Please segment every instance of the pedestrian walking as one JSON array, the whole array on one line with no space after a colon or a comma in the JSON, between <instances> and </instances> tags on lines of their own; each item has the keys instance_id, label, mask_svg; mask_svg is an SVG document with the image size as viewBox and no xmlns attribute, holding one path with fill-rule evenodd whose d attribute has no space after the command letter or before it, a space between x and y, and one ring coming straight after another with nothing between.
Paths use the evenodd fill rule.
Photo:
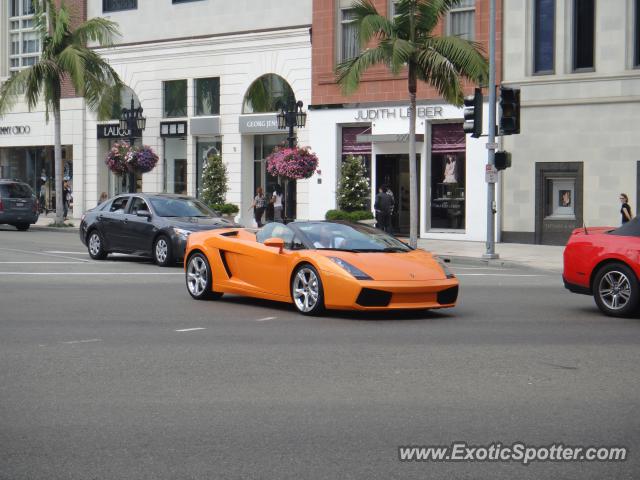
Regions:
<instances>
[{"instance_id":1,"label":"pedestrian walking","mask_svg":"<svg viewBox=\"0 0 640 480\"><path fill-rule=\"evenodd\" d=\"M376 214L377 228L389 233L391 232L391 214L393 207L394 199L386 191L385 186L379 186L378 193L375 198L374 207Z\"/></svg>"},{"instance_id":2,"label":"pedestrian walking","mask_svg":"<svg viewBox=\"0 0 640 480\"><path fill-rule=\"evenodd\" d=\"M284 210L284 200L282 187L278 184L275 184L274 191L272 195L271 202L273 204L274 212L274 221L277 222L284 223L284 218L283 214Z\"/></svg>"},{"instance_id":3,"label":"pedestrian walking","mask_svg":"<svg viewBox=\"0 0 640 480\"><path fill-rule=\"evenodd\" d=\"M263 215L265 212L267 204L267 200L264 194L263 188L259 186L256 190L256 194L253 200L253 202L250 208L252 208L254 213L254 218L258 228L260 228L263 226L262 219Z\"/></svg>"},{"instance_id":4,"label":"pedestrian walking","mask_svg":"<svg viewBox=\"0 0 640 480\"><path fill-rule=\"evenodd\" d=\"M107 193L103 191L100 196L99 198L98 205L100 205L105 202L108 198L108 197Z\"/></svg>"},{"instance_id":5,"label":"pedestrian walking","mask_svg":"<svg viewBox=\"0 0 640 480\"><path fill-rule=\"evenodd\" d=\"M63 181L63 199L62 197L63 203L63 219L67 221L69 207L71 202L72 196L71 189L67 180Z\"/></svg>"},{"instance_id":6,"label":"pedestrian walking","mask_svg":"<svg viewBox=\"0 0 640 480\"><path fill-rule=\"evenodd\" d=\"M621 203L621 207L620 211L621 215L621 223L624 224L631 220L633 217L631 208L628 202L628 197L625 193L621 193L619 199Z\"/></svg>"}]
</instances>

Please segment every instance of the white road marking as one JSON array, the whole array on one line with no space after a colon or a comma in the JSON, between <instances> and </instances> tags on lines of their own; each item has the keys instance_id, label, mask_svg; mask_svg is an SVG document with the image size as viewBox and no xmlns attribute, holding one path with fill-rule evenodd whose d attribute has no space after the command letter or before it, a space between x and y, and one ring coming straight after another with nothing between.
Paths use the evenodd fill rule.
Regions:
<instances>
[{"instance_id":1,"label":"white road marking","mask_svg":"<svg viewBox=\"0 0 640 480\"><path fill-rule=\"evenodd\" d=\"M83 261L78 260L76 261L44 261L40 262L34 261L0 261L0 264L66 264L64 265L71 264L84 264L86 265L87 263Z\"/></svg>"},{"instance_id":2,"label":"white road marking","mask_svg":"<svg viewBox=\"0 0 640 480\"><path fill-rule=\"evenodd\" d=\"M485 270L500 271L504 271L504 268L488 267L465 267L448 264L447 263L447 267L451 269L462 270Z\"/></svg>"},{"instance_id":3,"label":"white road marking","mask_svg":"<svg viewBox=\"0 0 640 480\"><path fill-rule=\"evenodd\" d=\"M273 320L278 318L276 317L267 317L259 319L255 320L258 322L263 322Z\"/></svg>"},{"instance_id":4,"label":"white road marking","mask_svg":"<svg viewBox=\"0 0 640 480\"><path fill-rule=\"evenodd\" d=\"M195 331L204 330L207 328L197 327L199 328L194 328L182 329L174 330L177 332L190 332Z\"/></svg>"},{"instance_id":5,"label":"white road marking","mask_svg":"<svg viewBox=\"0 0 640 480\"><path fill-rule=\"evenodd\" d=\"M485 276L506 277L555 277L555 275L539 274L508 274L478 273L460 273L455 276Z\"/></svg>"},{"instance_id":6,"label":"white road marking","mask_svg":"<svg viewBox=\"0 0 640 480\"><path fill-rule=\"evenodd\" d=\"M74 344L89 343L100 342L103 340L99 339L89 339L87 340L67 341L60 343L67 344Z\"/></svg>"},{"instance_id":7,"label":"white road marking","mask_svg":"<svg viewBox=\"0 0 640 480\"><path fill-rule=\"evenodd\" d=\"M79 252L59 251L46 251L43 253L60 254L78 254L87 255L89 254L85 251Z\"/></svg>"},{"instance_id":8,"label":"white road marking","mask_svg":"<svg viewBox=\"0 0 640 480\"><path fill-rule=\"evenodd\" d=\"M90 260L85 260L74 257L70 257L58 254L48 253L37 252L25 250L8 248L0 248L0 251L9 251L21 253L26 253L32 255L39 255L44 256L61 258L65 258L82 262L90 263Z\"/></svg>"},{"instance_id":9,"label":"white road marking","mask_svg":"<svg viewBox=\"0 0 640 480\"><path fill-rule=\"evenodd\" d=\"M160 272L0 272L0 275L10 275L17 276L21 275L30 276L89 276L93 275L98 276L125 276L130 275L143 276L147 275L152 276L157 276L184 275L184 273Z\"/></svg>"}]
</instances>

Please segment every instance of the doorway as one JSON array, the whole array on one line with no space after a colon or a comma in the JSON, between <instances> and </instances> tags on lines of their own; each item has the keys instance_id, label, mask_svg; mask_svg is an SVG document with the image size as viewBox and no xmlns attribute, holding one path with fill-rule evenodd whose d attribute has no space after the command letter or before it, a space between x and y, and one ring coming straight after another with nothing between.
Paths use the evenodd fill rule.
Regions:
<instances>
[{"instance_id":1,"label":"doorway","mask_svg":"<svg viewBox=\"0 0 640 480\"><path fill-rule=\"evenodd\" d=\"M395 234L408 235L410 228L410 199L409 154L384 154L382 155L376 155L376 185L375 192L377 193L379 187L385 185L390 189L393 194L394 200L394 210L392 216L392 229ZM417 174L416 183L420 177L420 155L416 154L417 170ZM420 218L420 212L417 217Z\"/></svg>"},{"instance_id":2,"label":"doorway","mask_svg":"<svg viewBox=\"0 0 640 480\"><path fill-rule=\"evenodd\" d=\"M269 174L266 168L266 158L273 152L275 148L284 145L287 141L287 135L281 134L272 134L270 135L258 135L254 136L254 176L252 197L258 187L262 187L266 195L272 195L274 184L278 183L278 178Z\"/></svg>"}]
</instances>

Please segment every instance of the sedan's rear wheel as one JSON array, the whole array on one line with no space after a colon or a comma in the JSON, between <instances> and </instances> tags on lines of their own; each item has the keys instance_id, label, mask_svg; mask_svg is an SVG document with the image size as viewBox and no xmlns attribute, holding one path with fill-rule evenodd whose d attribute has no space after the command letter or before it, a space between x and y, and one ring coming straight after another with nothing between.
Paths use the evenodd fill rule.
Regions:
<instances>
[{"instance_id":1,"label":"sedan's rear wheel","mask_svg":"<svg viewBox=\"0 0 640 480\"><path fill-rule=\"evenodd\" d=\"M638 282L634 272L627 265L616 263L607 265L600 269L597 274L594 281L594 298L597 305L602 312L611 316L625 316L634 312L638 304L640 296Z\"/></svg>"},{"instance_id":2,"label":"sedan's rear wheel","mask_svg":"<svg viewBox=\"0 0 640 480\"><path fill-rule=\"evenodd\" d=\"M324 295L322 282L319 274L313 265L305 264L298 267L295 272L291 282L291 295L295 306L300 313L307 315L312 315L320 313L324 310Z\"/></svg>"},{"instance_id":3,"label":"sedan's rear wheel","mask_svg":"<svg viewBox=\"0 0 640 480\"><path fill-rule=\"evenodd\" d=\"M92 259L98 260L102 260L106 258L108 253L105 249L103 240L100 234L97 230L93 230L89 235L87 243L88 249L89 254Z\"/></svg>"},{"instance_id":4,"label":"sedan's rear wheel","mask_svg":"<svg viewBox=\"0 0 640 480\"><path fill-rule=\"evenodd\" d=\"M188 292L193 298L198 300L211 299L219 299L224 294L212 291L212 275L210 265L206 257L201 253L195 253L189 257L186 270L186 281Z\"/></svg>"},{"instance_id":5,"label":"sedan's rear wheel","mask_svg":"<svg viewBox=\"0 0 640 480\"><path fill-rule=\"evenodd\" d=\"M30 228L30 224L28 223L20 223L16 225L17 230L22 231L26 231Z\"/></svg>"},{"instance_id":6,"label":"sedan's rear wheel","mask_svg":"<svg viewBox=\"0 0 640 480\"><path fill-rule=\"evenodd\" d=\"M171 245L171 242L167 236L161 234L156 240L154 244L153 254L155 263L160 266L165 267L170 265L173 261L173 257Z\"/></svg>"}]
</instances>

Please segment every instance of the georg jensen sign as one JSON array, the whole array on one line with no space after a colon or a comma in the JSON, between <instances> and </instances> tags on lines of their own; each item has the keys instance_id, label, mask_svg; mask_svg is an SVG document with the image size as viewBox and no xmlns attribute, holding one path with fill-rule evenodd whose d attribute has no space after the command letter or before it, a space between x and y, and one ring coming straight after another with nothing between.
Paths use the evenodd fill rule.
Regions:
<instances>
[{"instance_id":1,"label":"georg jensen sign","mask_svg":"<svg viewBox=\"0 0 640 480\"><path fill-rule=\"evenodd\" d=\"M394 108L381 108L358 110L355 117L355 120L365 120L370 121L374 120L393 119L400 118L405 119L409 118L409 107L396 107ZM417 118L434 118L443 116L443 107L439 106L418 106L416 109Z\"/></svg>"},{"instance_id":2,"label":"georg jensen sign","mask_svg":"<svg viewBox=\"0 0 640 480\"><path fill-rule=\"evenodd\" d=\"M0 126L0 135L29 135L31 130L30 126Z\"/></svg>"},{"instance_id":3,"label":"georg jensen sign","mask_svg":"<svg viewBox=\"0 0 640 480\"><path fill-rule=\"evenodd\" d=\"M253 115L241 116L239 120L239 129L240 133L250 134L279 132L277 118L277 114L267 114L263 115Z\"/></svg>"}]
</instances>

